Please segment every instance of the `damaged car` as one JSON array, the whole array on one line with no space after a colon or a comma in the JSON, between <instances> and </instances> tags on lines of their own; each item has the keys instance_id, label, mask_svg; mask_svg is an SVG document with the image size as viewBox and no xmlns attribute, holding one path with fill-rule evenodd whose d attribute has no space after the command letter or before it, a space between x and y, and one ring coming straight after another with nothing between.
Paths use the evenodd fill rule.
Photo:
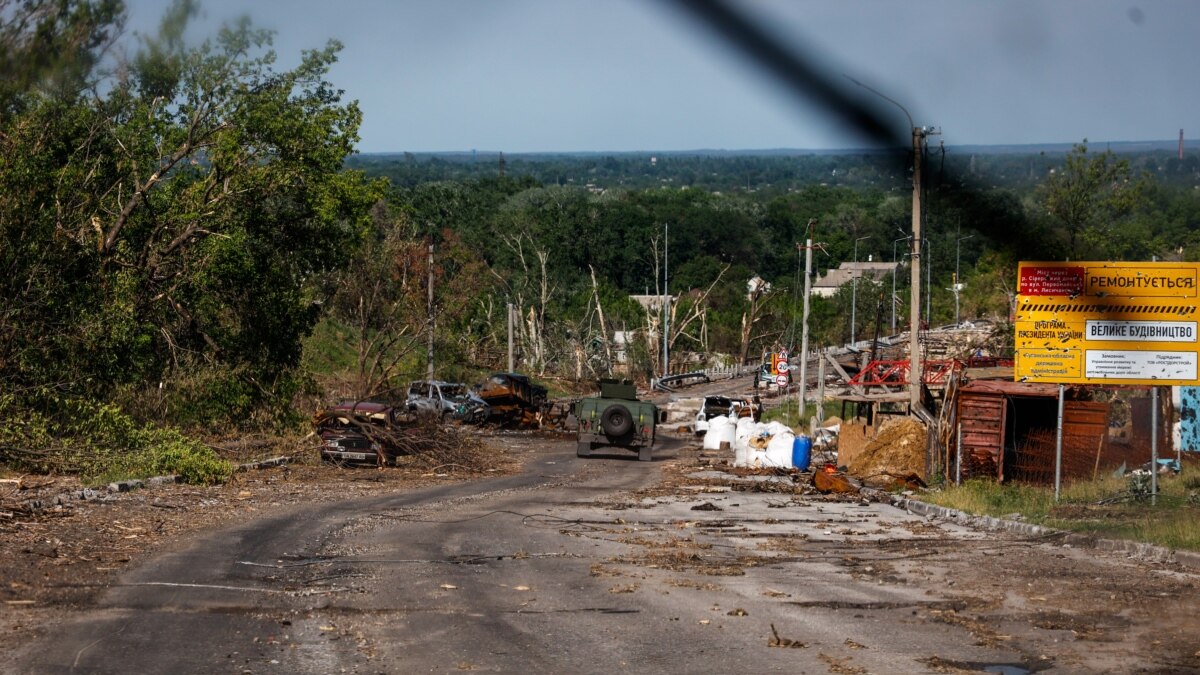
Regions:
<instances>
[{"instance_id":1,"label":"damaged car","mask_svg":"<svg viewBox=\"0 0 1200 675\"><path fill-rule=\"evenodd\" d=\"M761 405L756 396L752 402L746 398L711 395L705 397L695 418L692 426L694 434L701 435L709 429L709 420L718 416L725 416L733 418L748 417L757 422L761 415Z\"/></svg>"},{"instance_id":2,"label":"damaged car","mask_svg":"<svg viewBox=\"0 0 1200 675\"><path fill-rule=\"evenodd\" d=\"M359 464L366 463L382 466L395 463L395 458L404 452L399 441L405 427L411 426L415 420L409 410L379 401L344 401L319 411L314 418L315 430L320 439L320 456L321 460L341 464Z\"/></svg>"},{"instance_id":3,"label":"damaged car","mask_svg":"<svg viewBox=\"0 0 1200 675\"><path fill-rule=\"evenodd\" d=\"M434 417L439 420L449 419L467 424L481 424L486 422L491 413L490 405L464 384L439 381L415 381L410 384L406 401L407 408L415 414Z\"/></svg>"},{"instance_id":4,"label":"damaged car","mask_svg":"<svg viewBox=\"0 0 1200 675\"><path fill-rule=\"evenodd\" d=\"M518 427L537 428L551 409L553 404L549 401L547 388L532 381L528 376L515 373L494 373L485 381L476 387L477 395L489 405L492 422L504 427Z\"/></svg>"}]
</instances>

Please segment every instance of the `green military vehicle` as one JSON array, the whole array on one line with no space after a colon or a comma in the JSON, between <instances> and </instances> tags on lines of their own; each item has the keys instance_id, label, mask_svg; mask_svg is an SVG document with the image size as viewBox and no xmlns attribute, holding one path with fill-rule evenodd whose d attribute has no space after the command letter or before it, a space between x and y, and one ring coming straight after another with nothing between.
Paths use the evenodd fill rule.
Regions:
<instances>
[{"instance_id":1,"label":"green military vehicle","mask_svg":"<svg viewBox=\"0 0 1200 675\"><path fill-rule=\"evenodd\" d=\"M651 402L638 400L635 386L628 380L600 379L600 396L583 398L575 404L575 415L578 421L578 439L577 456L588 457L596 446L615 446L637 451L639 461L650 461L659 414L657 407Z\"/></svg>"}]
</instances>

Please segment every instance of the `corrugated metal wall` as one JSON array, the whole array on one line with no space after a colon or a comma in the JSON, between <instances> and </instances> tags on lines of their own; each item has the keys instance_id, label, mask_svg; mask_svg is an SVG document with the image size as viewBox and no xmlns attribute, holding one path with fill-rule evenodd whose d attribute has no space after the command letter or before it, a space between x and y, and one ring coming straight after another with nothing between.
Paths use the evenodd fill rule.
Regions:
<instances>
[{"instance_id":1,"label":"corrugated metal wall","mask_svg":"<svg viewBox=\"0 0 1200 675\"><path fill-rule=\"evenodd\" d=\"M1019 420L1022 405L1038 405L1042 411L1057 401L1041 392L1027 392L1034 395L1014 395L1006 389L972 391L966 387L958 394L958 412L962 433L962 478L990 478L998 480L1009 478L1039 483L1053 482L1056 437L1055 420L1049 419L1049 426L1038 426L1015 432L1007 422L1011 407ZM1098 457L1106 445L1109 403L1068 400L1064 402L1063 425L1063 477L1091 477L1096 470ZM1020 438L1007 438L1010 433L1021 433Z\"/></svg>"},{"instance_id":2,"label":"corrugated metal wall","mask_svg":"<svg viewBox=\"0 0 1200 675\"><path fill-rule=\"evenodd\" d=\"M961 433L961 478L988 477L1003 480L1003 452L1006 403L1004 396L991 393L962 391L958 400L958 416Z\"/></svg>"}]
</instances>

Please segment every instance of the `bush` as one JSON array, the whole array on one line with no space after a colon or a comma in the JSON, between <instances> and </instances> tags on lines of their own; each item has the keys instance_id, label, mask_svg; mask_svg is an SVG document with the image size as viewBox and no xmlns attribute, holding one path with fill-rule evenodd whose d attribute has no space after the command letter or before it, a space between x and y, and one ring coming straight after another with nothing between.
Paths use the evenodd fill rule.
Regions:
<instances>
[{"instance_id":1,"label":"bush","mask_svg":"<svg viewBox=\"0 0 1200 675\"><path fill-rule=\"evenodd\" d=\"M122 479L174 474L193 484L220 483L232 474L233 466L205 445L173 429L139 423L116 407L81 399L66 399L44 393L23 397L0 395L0 461L15 470L39 473L60 473L77 474L87 483L96 484Z\"/></svg>"}]
</instances>

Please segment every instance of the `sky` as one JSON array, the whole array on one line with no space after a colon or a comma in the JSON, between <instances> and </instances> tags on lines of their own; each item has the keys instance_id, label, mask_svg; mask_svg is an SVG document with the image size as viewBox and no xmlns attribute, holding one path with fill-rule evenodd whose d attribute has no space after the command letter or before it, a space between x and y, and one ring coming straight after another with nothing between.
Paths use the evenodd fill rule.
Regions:
<instances>
[{"instance_id":1,"label":"sky","mask_svg":"<svg viewBox=\"0 0 1200 675\"><path fill-rule=\"evenodd\" d=\"M867 147L872 143L820 103L781 84L668 0L202 0L202 17L193 25L193 37L209 36L221 22L248 14L256 26L273 30L281 66L295 65L301 51L337 39L345 46L328 79L363 109L359 152L503 151L507 153L790 149L829 150ZM849 81L851 77L902 105L917 126L939 127L946 145L975 145L1175 140L1182 128L1189 138L1200 137L1200 87L1195 86L1200 53L1200 3L1192 0L920 0L730 0L854 98L882 106L902 137L910 124L899 108ZM169 0L127 0L132 31L153 31Z\"/></svg>"}]
</instances>

